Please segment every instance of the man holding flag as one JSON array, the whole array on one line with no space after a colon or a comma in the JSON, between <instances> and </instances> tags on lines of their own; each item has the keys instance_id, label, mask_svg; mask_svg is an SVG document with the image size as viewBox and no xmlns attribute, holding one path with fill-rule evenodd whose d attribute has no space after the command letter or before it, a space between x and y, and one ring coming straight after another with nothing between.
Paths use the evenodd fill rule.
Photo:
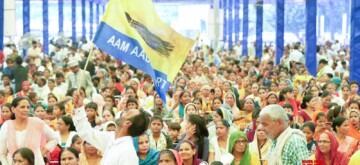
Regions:
<instances>
[{"instance_id":1,"label":"man holding flag","mask_svg":"<svg viewBox=\"0 0 360 165\"><path fill-rule=\"evenodd\" d=\"M187 57L187 54L195 42L195 41L182 36L161 21L156 12L151 0L110 0L107 8L94 38L94 44L101 49L114 57L142 70L154 79L154 85L161 99L166 102L166 92ZM115 132L102 132L92 129L87 120L82 102L83 98L76 92L72 100L76 113L73 119L77 130L80 137L94 146L104 154L102 164L110 165L125 164L134 165L139 163L137 155L132 143L131 137L138 136L144 133L149 124L149 119L145 113L136 109L133 109L123 112L121 117L115 121L117 128Z\"/></svg>"}]
</instances>

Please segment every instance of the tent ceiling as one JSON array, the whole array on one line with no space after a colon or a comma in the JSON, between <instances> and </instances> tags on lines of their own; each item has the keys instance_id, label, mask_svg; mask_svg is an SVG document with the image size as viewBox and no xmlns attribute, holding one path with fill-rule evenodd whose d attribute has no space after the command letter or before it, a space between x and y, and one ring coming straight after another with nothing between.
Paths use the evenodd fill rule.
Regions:
<instances>
[{"instance_id":1,"label":"tent ceiling","mask_svg":"<svg viewBox=\"0 0 360 165\"><path fill-rule=\"evenodd\" d=\"M153 2L158 3L165 3L190 4L210 4L215 0L153 0ZM285 0L287 4L288 3L297 3L301 4L306 2L306 0ZM107 0L85 0L88 1L92 1L96 3L100 2L101 3L106 3L109 1ZM326 3L327 3L330 1L337 1L335 0L317 0L319 4ZM264 3L271 3L275 4L276 2L276 0L264 0ZM249 0L251 4L254 3L259 0ZM64 2L71 2L71 0L64 0ZM14 1L20 2L24 1L22 0L16 0ZM59 0L48 0L51 2L57 1ZM41 0L32 0L29 2L34 1L43 1ZM348 0L344 0L342 1L349 2L349 0ZM244 0L240 0L240 3L244 2L242 1ZM226 1L224 0L217 0L220 1Z\"/></svg>"}]
</instances>

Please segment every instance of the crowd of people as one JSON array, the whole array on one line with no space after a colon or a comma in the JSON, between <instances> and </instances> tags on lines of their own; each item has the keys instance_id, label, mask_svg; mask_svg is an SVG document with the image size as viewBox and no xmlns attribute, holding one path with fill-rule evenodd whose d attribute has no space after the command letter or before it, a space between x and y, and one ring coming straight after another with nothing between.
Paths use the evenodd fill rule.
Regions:
<instances>
[{"instance_id":1,"label":"crowd of people","mask_svg":"<svg viewBox=\"0 0 360 165\"><path fill-rule=\"evenodd\" d=\"M3 64L0 89L0 104L1 108L0 125L0 156L1 164L56 165L60 164L73 165L121 164L134 165L203 165L207 164L218 165L271 165L280 164L289 165L314 164L335 165L356 164L360 159L359 143L360 139L360 98L358 94L359 85L358 81L349 81L349 49L336 42L327 42L317 48L317 75L311 76L305 66L304 44L299 43L287 45L279 65L275 65L274 46L265 46L262 57L258 58L253 55L255 47L249 46L249 54L241 55L242 45L237 43L230 49L215 50L206 46L199 46L190 52L177 77L167 92L167 100L162 100L156 92L152 78L142 71L114 58L101 50L95 49L93 54L89 55L89 44L85 42L76 46L54 45L50 55L43 55L41 43L34 41L26 56L19 55L15 45L7 45L0 60ZM89 57L89 65L84 67Z\"/></svg>"}]
</instances>

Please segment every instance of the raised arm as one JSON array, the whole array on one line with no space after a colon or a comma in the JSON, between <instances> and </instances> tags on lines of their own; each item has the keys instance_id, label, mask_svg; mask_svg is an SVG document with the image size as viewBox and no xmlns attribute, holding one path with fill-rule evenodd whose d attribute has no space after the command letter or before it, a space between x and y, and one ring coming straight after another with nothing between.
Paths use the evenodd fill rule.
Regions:
<instances>
[{"instance_id":1,"label":"raised arm","mask_svg":"<svg viewBox=\"0 0 360 165\"><path fill-rule=\"evenodd\" d=\"M75 110L75 115L73 118L74 124L78 133L79 136L84 140L88 142L102 152L104 152L109 143L110 143L115 139L115 135L114 132L110 132L100 131L93 129L88 121L85 110L82 104L83 99L76 91L73 96L73 104L76 109Z\"/></svg>"}]
</instances>

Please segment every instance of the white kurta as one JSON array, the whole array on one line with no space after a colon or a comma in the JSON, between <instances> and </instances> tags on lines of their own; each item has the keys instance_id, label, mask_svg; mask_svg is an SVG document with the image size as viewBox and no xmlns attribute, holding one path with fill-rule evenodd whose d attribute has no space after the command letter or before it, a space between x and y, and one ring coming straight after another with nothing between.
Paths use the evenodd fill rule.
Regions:
<instances>
[{"instance_id":1,"label":"white kurta","mask_svg":"<svg viewBox=\"0 0 360 165\"><path fill-rule=\"evenodd\" d=\"M102 165L117 165L121 164L132 165L139 165L139 160L137 154L133 145L132 138L131 136L127 136L115 139L115 133L113 132L100 131L93 129L87 119L84 107L80 107L75 110L76 113L73 119L75 125L79 136L83 139L91 144L96 148L103 153Z\"/></svg>"}]
</instances>

